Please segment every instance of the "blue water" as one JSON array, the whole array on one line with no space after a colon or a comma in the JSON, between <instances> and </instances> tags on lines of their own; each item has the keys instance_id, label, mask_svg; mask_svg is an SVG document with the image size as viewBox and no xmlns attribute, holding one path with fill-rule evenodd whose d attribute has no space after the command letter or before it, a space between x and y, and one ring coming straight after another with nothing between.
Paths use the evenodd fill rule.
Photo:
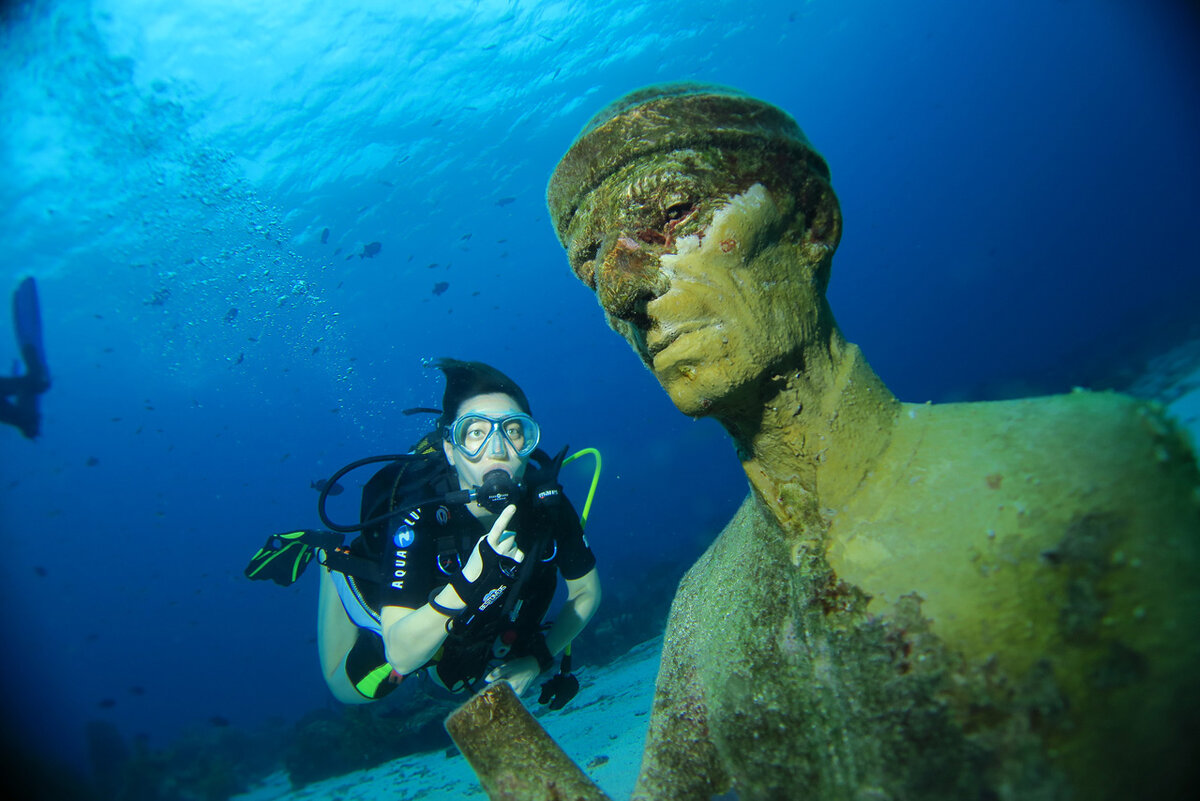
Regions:
<instances>
[{"instance_id":1,"label":"blue water","mask_svg":"<svg viewBox=\"0 0 1200 801\"><path fill-rule=\"evenodd\" d=\"M549 446L600 447L606 467L588 531L610 599L631 597L649 573L679 575L742 500L746 482L718 426L679 415L571 275L547 220L543 188L558 159L593 112L630 89L662 80L693 79L729 84L780 105L794 116L831 166L846 225L829 295L842 328L905 401L983 399L1115 383L1145 353L1189 332L1200 297L1200 50L1195 17L1183 2L996 0L901 3L880 0L540 2L264 0L61 0L10 8L0 53L0 231L3 295L28 273L38 278L54 387L44 399L44 435L34 443L0 429L4 719L11 732L46 754L82 764L84 722L101 719L158 747L217 716L245 729L330 704L314 655L315 575L289 589L245 581L240 570L267 533L317 525L311 481L362 455L405 450L424 428L401 409L439 403L440 380L421 360L442 355L491 361L524 385ZM354 511L354 482L333 507L345 517ZM17 355L6 328L0 328L0 363ZM567 482L577 499L586 479L581 468Z\"/></svg>"}]
</instances>

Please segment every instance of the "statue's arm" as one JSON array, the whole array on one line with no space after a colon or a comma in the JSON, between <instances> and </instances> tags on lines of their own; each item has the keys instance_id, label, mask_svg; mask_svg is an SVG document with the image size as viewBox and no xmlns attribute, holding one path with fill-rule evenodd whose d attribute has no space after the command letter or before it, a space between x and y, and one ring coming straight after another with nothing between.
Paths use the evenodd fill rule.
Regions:
<instances>
[{"instance_id":1,"label":"statue's arm","mask_svg":"<svg viewBox=\"0 0 1200 801\"><path fill-rule=\"evenodd\" d=\"M685 623L687 605L682 592L675 603L667 630L657 684L652 718L639 776L632 801L660 801L706 799L729 788L729 779L719 763L717 753L710 739L703 687L699 679L691 634L696 628Z\"/></svg>"}]
</instances>

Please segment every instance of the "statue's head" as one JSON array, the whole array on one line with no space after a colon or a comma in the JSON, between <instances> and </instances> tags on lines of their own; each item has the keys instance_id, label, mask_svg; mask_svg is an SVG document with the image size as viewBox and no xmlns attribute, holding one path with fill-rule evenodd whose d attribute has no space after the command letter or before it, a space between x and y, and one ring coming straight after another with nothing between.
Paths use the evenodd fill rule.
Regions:
<instances>
[{"instance_id":1,"label":"statue's head","mask_svg":"<svg viewBox=\"0 0 1200 801\"><path fill-rule=\"evenodd\" d=\"M725 88L691 83L649 87L629 94L594 117L558 164L547 189L550 214L575 274L596 293L610 325L628 341L683 413L698 416L720 411L744 389L824 335L833 324L824 299L833 252L841 237L841 215L825 163L790 116L769 104Z\"/></svg>"}]
</instances>

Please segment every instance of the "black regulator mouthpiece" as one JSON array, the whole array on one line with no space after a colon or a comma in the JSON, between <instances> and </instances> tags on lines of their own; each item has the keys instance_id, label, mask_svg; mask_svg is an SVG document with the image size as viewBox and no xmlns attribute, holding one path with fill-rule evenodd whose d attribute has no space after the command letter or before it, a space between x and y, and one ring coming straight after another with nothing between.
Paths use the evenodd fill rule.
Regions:
<instances>
[{"instance_id":1,"label":"black regulator mouthpiece","mask_svg":"<svg viewBox=\"0 0 1200 801\"><path fill-rule=\"evenodd\" d=\"M509 505L517 502L520 486L506 470L497 468L489 472L483 476L482 484L474 490L474 501L492 513L499 514Z\"/></svg>"}]
</instances>

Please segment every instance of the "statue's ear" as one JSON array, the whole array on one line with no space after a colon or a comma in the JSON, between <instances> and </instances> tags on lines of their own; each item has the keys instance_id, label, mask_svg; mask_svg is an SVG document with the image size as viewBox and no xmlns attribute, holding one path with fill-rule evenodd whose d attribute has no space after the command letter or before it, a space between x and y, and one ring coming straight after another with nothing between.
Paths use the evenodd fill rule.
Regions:
<instances>
[{"instance_id":1,"label":"statue's ear","mask_svg":"<svg viewBox=\"0 0 1200 801\"><path fill-rule=\"evenodd\" d=\"M810 173L802 179L798 198L802 217L804 221L804 231L800 243L804 253L804 261L812 265L816 287L823 296L826 292L830 278L832 257L839 243L842 232L842 218L839 201L829 182L823 177Z\"/></svg>"}]
</instances>

